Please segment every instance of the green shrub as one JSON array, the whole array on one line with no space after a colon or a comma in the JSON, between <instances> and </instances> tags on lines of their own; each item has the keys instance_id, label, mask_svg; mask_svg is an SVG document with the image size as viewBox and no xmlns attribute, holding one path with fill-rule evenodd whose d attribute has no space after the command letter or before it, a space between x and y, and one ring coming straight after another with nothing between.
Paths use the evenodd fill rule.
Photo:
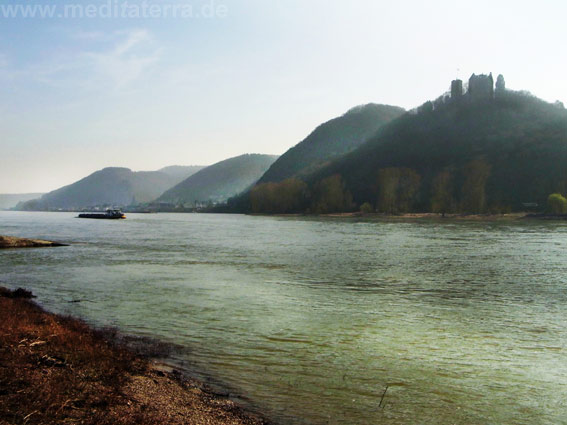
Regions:
<instances>
[{"instance_id":1,"label":"green shrub","mask_svg":"<svg viewBox=\"0 0 567 425\"><path fill-rule=\"evenodd\" d=\"M374 212L374 207L368 202L366 202L361 205L360 210L363 214L369 214Z\"/></svg>"},{"instance_id":2,"label":"green shrub","mask_svg":"<svg viewBox=\"0 0 567 425\"><path fill-rule=\"evenodd\" d=\"M550 211L554 214L563 214L567 213L567 199L557 192L548 196L548 206Z\"/></svg>"}]
</instances>

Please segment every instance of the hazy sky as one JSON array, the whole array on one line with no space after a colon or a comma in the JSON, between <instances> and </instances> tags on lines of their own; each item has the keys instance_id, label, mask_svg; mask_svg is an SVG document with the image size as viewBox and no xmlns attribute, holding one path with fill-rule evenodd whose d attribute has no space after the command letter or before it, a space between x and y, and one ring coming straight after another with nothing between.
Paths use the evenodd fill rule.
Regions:
<instances>
[{"instance_id":1,"label":"hazy sky","mask_svg":"<svg viewBox=\"0 0 567 425\"><path fill-rule=\"evenodd\" d=\"M118 0L94 2L0 0L0 63L0 193L50 191L106 166L123 166L138 170L151 170L174 164L208 164L247 152L281 154L304 138L315 126L359 104L375 102L412 108L446 91L455 75L467 79L471 73L503 73L510 88L527 90L547 100L567 100L567 56L565 52L567 4L564 0L519 1L289 0L180 0L147 2ZM7 5L57 6L52 18L28 17L8 17ZM70 17L65 9L73 2L83 8L84 18Z\"/></svg>"}]
</instances>

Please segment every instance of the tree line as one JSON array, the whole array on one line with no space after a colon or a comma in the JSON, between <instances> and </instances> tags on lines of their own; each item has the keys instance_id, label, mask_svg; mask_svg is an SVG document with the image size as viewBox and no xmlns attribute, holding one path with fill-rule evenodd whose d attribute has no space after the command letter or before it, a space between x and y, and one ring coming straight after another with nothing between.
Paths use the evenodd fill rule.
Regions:
<instances>
[{"instance_id":1,"label":"tree line","mask_svg":"<svg viewBox=\"0 0 567 425\"><path fill-rule=\"evenodd\" d=\"M451 168L443 169L431 178L424 189L424 179L416 170L405 167L390 167L379 169L370 199L363 200L358 204L354 202L352 194L342 176L337 174L321 179L310 185L295 177L276 183L265 183L255 186L250 192L250 206L253 213L311 213L318 214L348 212L360 210L367 213L374 212L389 214L399 214L413 212L420 207L422 212L449 213L482 213L487 211L486 187L491 173L491 167L485 160L479 159L468 162L458 173Z\"/></svg>"},{"instance_id":2,"label":"tree line","mask_svg":"<svg viewBox=\"0 0 567 425\"><path fill-rule=\"evenodd\" d=\"M347 190L341 175L333 175L315 183L311 189L307 184L298 178L290 178L278 183L266 183L255 186L250 193L250 205L253 213L309 213L322 214L355 210L355 206L351 193Z\"/></svg>"}]
</instances>

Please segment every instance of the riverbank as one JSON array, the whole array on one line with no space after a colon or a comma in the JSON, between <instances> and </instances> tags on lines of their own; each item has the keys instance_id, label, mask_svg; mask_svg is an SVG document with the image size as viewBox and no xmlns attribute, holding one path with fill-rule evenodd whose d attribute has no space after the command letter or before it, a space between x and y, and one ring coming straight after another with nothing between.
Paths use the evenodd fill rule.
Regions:
<instances>
[{"instance_id":1,"label":"riverbank","mask_svg":"<svg viewBox=\"0 0 567 425\"><path fill-rule=\"evenodd\" d=\"M334 218L359 218L383 220L431 220L429 221L446 220L475 221L510 221L528 218L535 218L539 219L544 217L536 216L531 216L524 213L494 214L447 214L443 215L436 213L411 213L395 214L373 213L351 212L343 212L345 213L313 214L278 214L272 215L278 217L311 217ZM250 214L253 216L271 216L262 214Z\"/></svg>"},{"instance_id":2,"label":"riverbank","mask_svg":"<svg viewBox=\"0 0 567 425\"><path fill-rule=\"evenodd\" d=\"M390 219L394 220L399 219L417 219L440 220L467 220L484 221L507 220L513 220L526 217L524 213L506 214L447 214L443 215L435 213L415 213L393 214L370 213L353 212L355 213L328 214L324 216L331 217L354 217L377 218Z\"/></svg>"},{"instance_id":3,"label":"riverbank","mask_svg":"<svg viewBox=\"0 0 567 425\"><path fill-rule=\"evenodd\" d=\"M21 248L28 248L51 247L58 247L67 246L69 245L57 242L42 240L21 238L17 237L5 236L0 236L0 249Z\"/></svg>"},{"instance_id":4,"label":"riverbank","mask_svg":"<svg viewBox=\"0 0 567 425\"><path fill-rule=\"evenodd\" d=\"M265 424L263 420L246 415L236 404L204 390L198 382L182 378L180 373L159 366L132 351L112 337L111 333L96 330L79 320L46 312L30 299L32 294L24 290L13 291L0 288L0 398L0 424L47 424L76 423L97 425L114 424L132 425L169 424L254 425Z\"/></svg>"}]
</instances>

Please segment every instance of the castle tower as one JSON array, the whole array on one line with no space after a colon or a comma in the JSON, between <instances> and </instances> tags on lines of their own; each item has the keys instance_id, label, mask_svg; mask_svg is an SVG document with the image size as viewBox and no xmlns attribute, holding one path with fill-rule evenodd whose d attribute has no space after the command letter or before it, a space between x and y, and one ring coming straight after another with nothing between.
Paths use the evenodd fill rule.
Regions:
<instances>
[{"instance_id":1,"label":"castle tower","mask_svg":"<svg viewBox=\"0 0 567 425\"><path fill-rule=\"evenodd\" d=\"M463 84L462 80L458 79L452 81L451 86L451 98L454 99L458 98L462 96L463 96Z\"/></svg>"},{"instance_id":2,"label":"castle tower","mask_svg":"<svg viewBox=\"0 0 567 425\"><path fill-rule=\"evenodd\" d=\"M495 93L496 95L503 94L506 90L506 85L505 80L502 74L500 74L497 78L497 79L495 87Z\"/></svg>"},{"instance_id":3,"label":"castle tower","mask_svg":"<svg viewBox=\"0 0 567 425\"><path fill-rule=\"evenodd\" d=\"M494 98L494 80L491 72L489 75L478 75L473 74L469 80L469 88L468 93L472 100L485 100Z\"/></svg>"}]
</instances>

